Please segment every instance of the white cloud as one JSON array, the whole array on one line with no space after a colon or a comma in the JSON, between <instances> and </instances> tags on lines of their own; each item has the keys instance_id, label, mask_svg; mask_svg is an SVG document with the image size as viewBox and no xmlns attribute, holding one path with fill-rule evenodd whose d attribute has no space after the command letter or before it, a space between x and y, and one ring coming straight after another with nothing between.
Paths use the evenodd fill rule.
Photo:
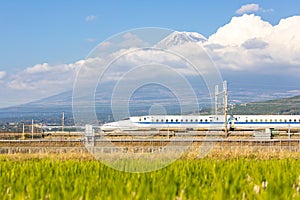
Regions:
<instances>
[{"instance_id":1,"label":"white cloud","mask_svg":"<svg viewBox=\"0 0 300 200\"><path fill-rule=\"evenodd\" d=\"M139 47L143 47L149 45L135 34L124 34L121 40L105 41L94 50L91 57L95 57L68 64L57 64L55 65L47 63L39 64L29 67L13 75L7 74L3 71L0 71L0 80L2 80L2 89L7 94L19 96L24 94L23 100L38 99L72 89L76 74L81 67L83 82L89 84L89 81L98 80L100 71L114 60L112 64L116 68L109 68L105 77L106 81L116 81L126 73L131 70L138 70L133 67L151 63L157 63L172 67L172 69L182 75L192 75L196 72L191 68L186 67L184 62L176 56L165 51L165 54L155 51L146 51L140 50L136 51ZM283 19L276 25L272 25L253 14L249 15L245 14L238 17L233 17L229 23L221 27L202 44L204 48L209 54L217 66L227 71L234 71L266 73L273 73L295 75L299 76L300 72L300 16L296 16ZM192 58L192 60L200 60L198 51L187 45L183 45L180 47L173 47L167 50L178 52L185 58ZM164 73L152 70L151 75L162 79L167 76L167 71ZM137 77L142 79L151 73L145 73ZM101 55L103 59L96 58L96 55Z\"/></svg>"},{"instance_id":2,"label":"white cloud","mask_svg":"<svg viewBox=\"0 0 300 200\"><path fill-rule=\"evenodd\" d=\"M50 96L58 94L62 92L68 91L72 90L74 81L79 68L90 61L88 60L80 60L76 62L69 64L57 64L55 65L46 63L40 64L35 65L27 68L14 74L10 74L8 73L3 81L0 80L0 87L1 93L4 93L5 95L0 96L0 107L16 105L29 102L40 99Z\"/></svg>"},{"instance_id":3,"label":"white cloud","mask_svg":"<svg viewBox=\"0 0 300 200\"><path fill-rule=\"evenodd\" d=\"M97 46L97 50L98 49L102 51L104 51L112 47L114 45L112 43L108 41L105 41L103 42Z\"/></svg>"},{"instance_id":4,"label":"white cloud","mask_svg":"<svg viewBox=\"0 0 300 200\"><path fill-rule=\"evenodd\" d=\"M239 17L233 17L230 22L222 27L219 28L216 33L215 33L209 37L209 43L222 45L223 46L229 46L227 45L234 46L239 45L246 41L247 40L255 38L265 37L271 33L273 29L272 25L269 23L262 20L260 16L256 16L253 14L249 15L245 14L243 16Z\"/></svg>"},{"instance_id":5,"label":"white cloud","mask_svg":"<svg viewBox=\"0 0 300 200\"><path fill-rule=\"evenodd\" d=\"M256 38L251 38L253 39L250 39L244 42L242 45L245 49L262 49L268 46L268 43L260 39Z\"/></svg>"},{"instance_id":6,"label":"white cloud","mask_svg":"<svg viewBox=\"0 0 300 200\"><path fill-rule=\"evenodd\" d=\"M284 71L284 73L295 73L295 69L300 73L300 59L298 55L300 55L300 16L289 17L280 21L278 25L273 26L259 17L253 14L249 15L245 15L238 17L233 17L229 23L218 29L216 33L210 36L208 40L204 45L213 58L217 65L226 69L254 71L256 70L273 72L277 72Z\"/></svg>"},{"instance_id":7,"label":"white cloud","mask_svg":"<svg viewBox=\"0 0 300 200\"><path fill-rule=\"evenodd\" d=\"M259 4L248 4L241 6L236 12L236 14L242 14L251 13L260 12L258 11L265 13L269 12L273 12L275 10L271 9L265 9L260 7Z\"/></svg>"},{"instance_id":8,"label":"white cloud","mask_svg":"<svg viewBox=\"0 0 300 200\"><path fill-rule=\"evenodd\" d=\"M16 74L11 76L10 80L8 81L6 85L9 89L14 90L26 90L28 91L33 90L37 90L41 92L50 93L50 94L64 91L71 88L77 70L81 65L80 61L72 64L67 64L49 65L48 63L38 64L34 66L27 68L20 72Z\"/></svg>"},{"instance_id":9,"label":"white cloud","mask_svg":"<svg viewBox=\"0 0 300 200\"><path fill-rule=\"evenodd\" d=\"M85 20L87 21L85 22L91 22L96 20L98 18L94 15L88 15L90 16L86 16Z\"/></svg>"},{"instance_id":10,"label":"white cloud","mask_svg":"<svg viewBox=\"0 0 300 200\"><path fill-rule=\"evenodd\" d=\"M6 76L6 72L4 71L0 71L0 80L4 78Z\"/></svg>"},{"instance_id":11,"label":"white cloud","mask_svg":"<svg viewBox=\"0 0 300 200\"><path fill-rule=\"evenodd\" d=\"M260 6L257 4L248 4L241 6L241 8L239 8L236 12L237 14L241 14L250 13L256 12L260 10Z\"/></svg>"},{"instance_id":12,"label":"white cloud","mask_svg":"<svg viewBox=\"0 0 300 200\"><path fill-rule=\"evenodd\" d=\"M51 70L51 69L48 64L49 63L45 63L41 64L38 64L32 67L29 67L25 69L25 72L30 74L41 73L46 72L50 70Z\"/></svg>"},{"instance_id":13,"label":"white cloud","mask_svg":"<svg viewBox=\"0 0 300 200\"><path fill-rule=\"evenodd\" d=\"M120 47L125 48L139 47L143 47L149 45L146 42L141 39L136 35L129 32L130 33L127 33L122 36L124 40L120 43Z\"/></svg>"},{"instance_id":14,"label":"white cloud","mask_svg":"<svg viewBox=\"0 0 300 200\"><path fill-rule=\"evenodd\" d=\"M87 38L87 41L91 43L95 42L97 39L95 38Z\"/></svg>"}]
</instances>

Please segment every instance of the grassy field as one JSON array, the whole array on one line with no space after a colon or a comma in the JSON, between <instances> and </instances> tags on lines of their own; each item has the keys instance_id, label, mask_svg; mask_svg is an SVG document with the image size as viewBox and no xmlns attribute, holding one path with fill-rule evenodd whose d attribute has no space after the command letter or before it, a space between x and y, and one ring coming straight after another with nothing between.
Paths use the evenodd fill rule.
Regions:
<instances>
[{"instance_id":1,"label":"grassy field","mask_svg":"<svg viewBox=\"0 0 300 200\"><path fill-rule=\"evenodd\" d=\"M0 195L2 199L300 199L300 168L299 153L279 157L273 156L269 157L249 155L233 156L226 152L224 155L214 156L209 155L203 159L197 159L189 155L160 170L149 173L126 173L114 170L95 160L89 155L42 155L0 155Z\"/></svg>"}]
</instances>

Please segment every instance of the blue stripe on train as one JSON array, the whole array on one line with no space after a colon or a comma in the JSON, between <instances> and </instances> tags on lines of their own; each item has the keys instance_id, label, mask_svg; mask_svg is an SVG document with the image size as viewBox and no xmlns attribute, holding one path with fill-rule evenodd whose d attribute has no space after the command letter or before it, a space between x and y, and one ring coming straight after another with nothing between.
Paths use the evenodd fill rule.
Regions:
<instances>
[{"instance_id":1,"label":"blue stripe on train","mask_svg":"<svg viewBox=\"0 0 300 200\"><path fill-rule=\"evenodd\" d=\"M136 122L134 123L143 124L200 124L198 125L205 124L224 124L224 122ZM234 124L249 124L258 125L269 124L276 125L276 124L280 125L287 124L285 125L292 124L299 124L300 126L300 122L234 122ZM228 124L230 124L229 122Z\"/></svg>"}]
</instances>

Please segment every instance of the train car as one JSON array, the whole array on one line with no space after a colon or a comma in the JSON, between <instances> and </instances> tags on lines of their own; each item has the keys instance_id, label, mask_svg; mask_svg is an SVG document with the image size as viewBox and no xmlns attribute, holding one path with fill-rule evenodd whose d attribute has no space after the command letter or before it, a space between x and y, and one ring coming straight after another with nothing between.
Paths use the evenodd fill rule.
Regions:
<instances>
[{"instance_id":1,"label":"train car","mask_svg":"<svg viewBox=\"0 0 300 200\"><path fill-rule=\"evenodd\" d=\"M300 129L300 115L234 115L236 116L231 116L229 119L229 123L231 128L237 130L249 130L266 129L266 128L282 130L295 129Z\"/></svg>"},{"instance_id":2,"label":"train car","mask_svg":"<svg viewBox=\"0 0 300 200\"><path fill-rule=\"evenodd\" d=\"M228 129L235 130L253 130L271 128L280 130L295 129L300 129L300 115L241 115L227 116L226 122L223 115L218 116L214 115L148 115L146 116L137 116L128 118L115 122L107 123L101 126L101 130L105 132L120 131L156 130L220 130L225 129L225 123Z\"/></svg>"}]
</instances>

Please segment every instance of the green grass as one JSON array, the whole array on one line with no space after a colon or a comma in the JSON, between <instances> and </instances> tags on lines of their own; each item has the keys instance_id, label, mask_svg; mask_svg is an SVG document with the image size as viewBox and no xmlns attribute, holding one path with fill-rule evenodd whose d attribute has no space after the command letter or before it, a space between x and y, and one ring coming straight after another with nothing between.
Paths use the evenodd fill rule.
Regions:
<instances>
[{"instance_id":1,"label":"green grass","mask_svg":"<svg viewBox=\"0 0 300 200\"><path fill-rule=\"evenodd\" d=\"M19 161L2 157L0 163L0 195L2 199L244 199L300 199L300 191L297 193L297 187L300 187L300 162L296 159L281 159L261 160L245 158L216 160L216 159L207 158L199 160L179 160L164 169L149 173L134 174L117 171L109 168L97 161L91 160L78 160L74 159L66 160L59 160L43 158L42 159L36 158ZM263 190L262 185L263 180L268 182L267 188ZM259 186L260 192L255 192L254 188Z\"/></svg>"}]
</instances>

